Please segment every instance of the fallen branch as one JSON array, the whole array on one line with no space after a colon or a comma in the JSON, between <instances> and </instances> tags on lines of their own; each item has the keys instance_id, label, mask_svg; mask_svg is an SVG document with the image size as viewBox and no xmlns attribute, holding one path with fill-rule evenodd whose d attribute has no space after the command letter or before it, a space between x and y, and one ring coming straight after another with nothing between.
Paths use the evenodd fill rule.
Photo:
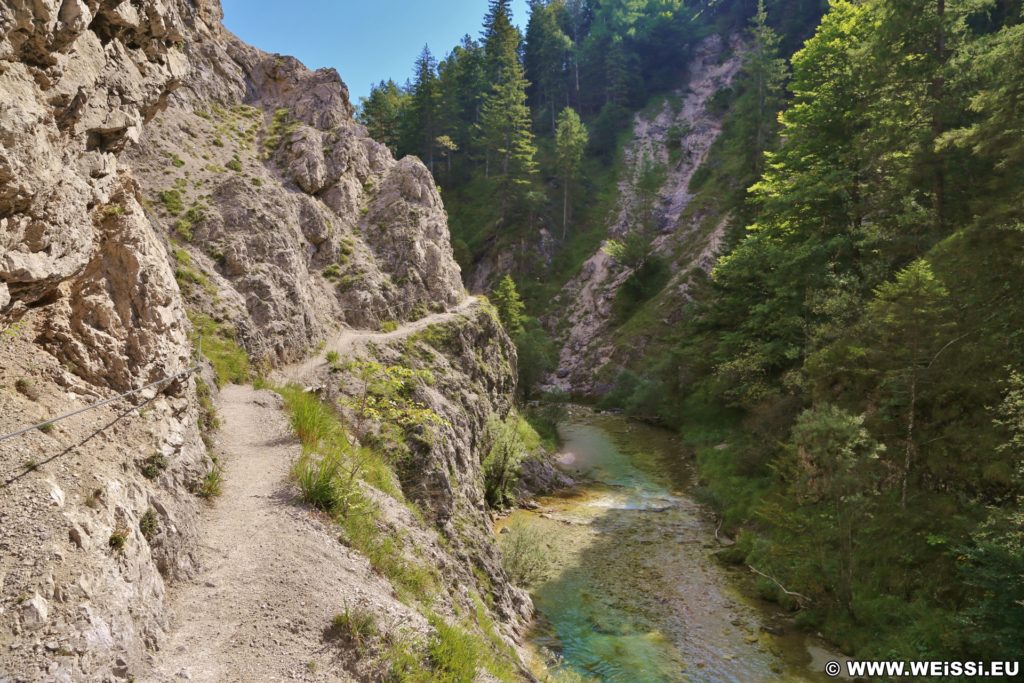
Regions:
<instances>
[{"instance_id":1,"label":"fallen branch","mask_svg":"<svg viewBox=\"0 0 1024 683\"><path fill-rule=\"evenodd\" d=\"M805 601L810 602L810 598L797 592L788 590L775 578L757 569L751 565L747 565L749 569L756 574L761 576L771 581L785 594Z\"/></svg>"}]
</instances>

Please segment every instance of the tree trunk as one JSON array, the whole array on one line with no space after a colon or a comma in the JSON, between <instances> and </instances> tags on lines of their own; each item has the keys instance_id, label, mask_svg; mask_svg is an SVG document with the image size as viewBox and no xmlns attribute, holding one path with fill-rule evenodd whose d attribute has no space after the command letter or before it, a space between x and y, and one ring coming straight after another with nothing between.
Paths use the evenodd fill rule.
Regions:
<instances>
[{"instance_id":1,"label":"tree trunk","mask_svg":"<svg viewBox=\"0 0 1024 683\"><path fill-rule=\"evenodd\" d=\"M910 393L910 400L908 408L905 454L901 485L901 509L905 510L909 475L913 462L915 449L914 442L915 414L916 410L917 386L917 373L916 368L912 372L911 376Z\"/></svg>"},{"instance_id":2,"label":"tree trunk","mask_svg":"<svg viewBox=\"0 0 1024 683\"><path fill-rule=\"evenodd\" d=\"M562 240L565 241L567 233L568 206L569 190L569 182L567 177L563 183L564 187L563 198L563 227Z\"/></svg>"}]
</instances>

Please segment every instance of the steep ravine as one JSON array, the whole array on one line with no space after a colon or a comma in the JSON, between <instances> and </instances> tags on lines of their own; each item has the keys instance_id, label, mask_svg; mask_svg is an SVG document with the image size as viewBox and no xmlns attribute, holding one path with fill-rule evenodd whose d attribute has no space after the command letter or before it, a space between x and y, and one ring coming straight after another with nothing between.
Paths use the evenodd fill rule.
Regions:
<instances>
[{"instance_id":1,"label":"steep ravine","mask_svg":"<svg viewBox=\"0 0 1024 683\"><path fill-rule=\"evenodd\" d=\"M323 619L363 603L386 633L413 642L447 623L490 641L515 672L514 642L530 614L529 598L507 582L489 528L479 461L489 448L489 424L510 415L515 388L515 350L490 309L467 300L451 250L444 209L429 171L415 158L396 160L354 121L346 87L334 70L309 71L294 59L249 48L223 29L216 0L41 0L0 6L0 434L41 421L181 371L195 361L200 331L208 352L237 342L259 372L300 367L307 386L328 401L354 390L358 380L319 361L324 344L344 338L344 356L429 370L433 381L417 390L417 400L441 418L432 432L411 445L401 482L407 506L381 491L365 490L380 508L379 532L431 568L438 586L429 608L403 603L386 575L368 571L366 557L340 543L327 522L296 502L285 474L293 446L274 395L229 385L218 398L211 367L181 381L0 444L0 678L15 680L148 680L148 675L176 677L195 645L181 623L205 618L211 659L192 662L189 676L245 681L260 663L253 643L269 644L277 674L321 680L377 679L387 665L380 657L361 659L337 644L326 650ZM270 556L281 583L252 584L252 594L277 595L259 604L210 603L201 591L239 590L251 566ZM236 560L215 550L262 519L265 526ZM276 637L278 607L305 603L311 610ZM215 458L224 458L223 497L208 510L200 494L213 493ZM249 608L260 610L260 637L242 638ZM225 414L222 432L210 432L209 401Z\"/></svg>"},{"instance_id":2,"label":"steep ravine","mask_svg":"<svg viewBox=\"0 0 1024 683\"><path fill-rule=\"evenodd\" d=\"M637 186L646 169L655 169L665 175L649 207L653 220L650 251L668 260L673 276L672 287L685 297L686 275L692 268L711 269L723 234L724 222L709 233L699 231L701 217L685 215L691 198L689 185L721 130L721 116L709 110L709 101L720 89L729 87L742 65L743 43L737 38L727 41L715 33L699 43L690 62L688 82L668 97L652 112L638 112L633 119L633 136L624 151L625 168L618 184L619 199L613 215L609 217L608 240L621 240L638 228L644 210ZM613 342L612 305L619 290L634 271L618 262L602 247L583 264L578 275L564 287L547 322L556 331L560 347L558 369L549 382L553 387L583 395L601 393L597 382L602 369L616 361ZM642 348L633 348L634 353L642 354Z\"/></svg>"}]
</instances>

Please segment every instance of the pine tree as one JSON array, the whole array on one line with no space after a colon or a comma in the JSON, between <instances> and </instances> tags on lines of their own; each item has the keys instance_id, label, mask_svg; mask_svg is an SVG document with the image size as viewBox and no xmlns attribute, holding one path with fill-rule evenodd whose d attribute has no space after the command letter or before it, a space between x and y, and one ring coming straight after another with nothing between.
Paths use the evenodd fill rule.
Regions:
<instances>
[{"instance_id":1,"label":"pine tree","mask_svg":"<svg viewBox=\"0 0 1024 683\"><path fill-rule=\"evenodd\" d=\"M748 117L752 128L751 143L752 166L754 177L758 176L762 169L762 158L776 130L776 118L782 104L783 87L786 75L786 61L779 56L779 38L767 23L767 13L764 6L764 0L759 0L757 10L751 21L752 46L744 61L742 79L745 89L749 90L744 114Z\"/></svg>"},{"instance_id":2,"label":"pine tree","mask_svg":"<svg viewBox=\"0 0 1024 683\"><path fill-rule=\"evenodd\" d=\"M553 135L556 127L556 111L566 103L566 68L572 42L559 25L559 14L564 12L564 3L560 0L545 2L541 0L532 0L530 17L527 29L524 56L525 75L532 85L530 93L531 106L540 116L549 115Z\"/></svg>"},{"instance_id":3,"label":"pine tree","mask_svg":"<svg viewBox=\"0 0 1024 683\"><path fill-rule=\"evenodd\" d=\"M500 183L503 207L524 196L536 172L534 137L532 133L530 111L526 104L526 83L521 66L516 59L503 73L503 78L493 84L491 91L483 101L480 126L480 137L486 152L486 175L491 175L493 171L491 165L492 159L496 162Z\"/></svg>"},{"instance_id":4,"label":"pine tree","mask_svg":"<svg viewBox=\"0 0 1024 683\"><path fill-rule=\"evenodd\" d=\"M406 137L409 149L422 158L433 172L436 140L440 133L439 127L441 96L437 74L437 63L427 45L422 51L415 64L415 79L411 88L408 112Z\"/></svg>"},{"instance_id":5,"label":"pine tree","mask_svg":"<svg viewBox=\"0 0 1024 683\"><path fill-rule=\"evenodd\" d=\"M394 81L389 79L372 87L369 96L361 98L358 120L366 126L371 137L387 145L393 154L398 155L401 137L401 124L404 113L408 105L408 96Z\"/></svg>"},{"instance_id":6,"label":"pine tree","mask_svg":"<svg viewBox=\"0 0 1024 683\"><path fill-rule=\"evenodd\" d=\"M569 189L579 173L580 166L588 140L588 132L575 110L567 107L559 114L557 125L556 136L556 147L558 162L558 166L563 185L563 241L566 237L569 215Z\"/></svg>"},{"instance_id":7,"label":"pine tree","mask_svg":"<svg viewBox=\"0 0 1024 683\"><path fill-rule=\"evenodd\" d=\"M525 318L525 307L521 299L514 281L509 274L505 274L493 292L491 297L503 325L508 333L513 336L520 334L523 330L523 326Z\"/></svg>"}]
</instances>

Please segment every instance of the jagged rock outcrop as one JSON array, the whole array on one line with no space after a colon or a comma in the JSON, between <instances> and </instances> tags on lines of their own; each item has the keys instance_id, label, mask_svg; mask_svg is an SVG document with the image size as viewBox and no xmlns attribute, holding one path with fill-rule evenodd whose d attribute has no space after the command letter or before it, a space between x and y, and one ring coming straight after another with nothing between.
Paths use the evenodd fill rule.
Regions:
<instances>
[{"instance_id":1,"label":"jagged rock outcrop","mask_svg":"<svg viewBox=\"0 0 1024 683\"><path fill-rule=\"evenodd\" d=\"M341 323L361 327L379 327L383 322L408 320L455 304L465 296L448 237L446 214L429 171L416 159L394 160L385 146L369 138L364 128L354 121L346 87L333 69L310 72L295 59L263 53L227 35L220 41L190 50L196 67L127 156L169 240L191 253L191 259L226 292L201 306L218 319L233 320L251 354L278 363L301 357Z\"/></svg>"}]
</instances>

